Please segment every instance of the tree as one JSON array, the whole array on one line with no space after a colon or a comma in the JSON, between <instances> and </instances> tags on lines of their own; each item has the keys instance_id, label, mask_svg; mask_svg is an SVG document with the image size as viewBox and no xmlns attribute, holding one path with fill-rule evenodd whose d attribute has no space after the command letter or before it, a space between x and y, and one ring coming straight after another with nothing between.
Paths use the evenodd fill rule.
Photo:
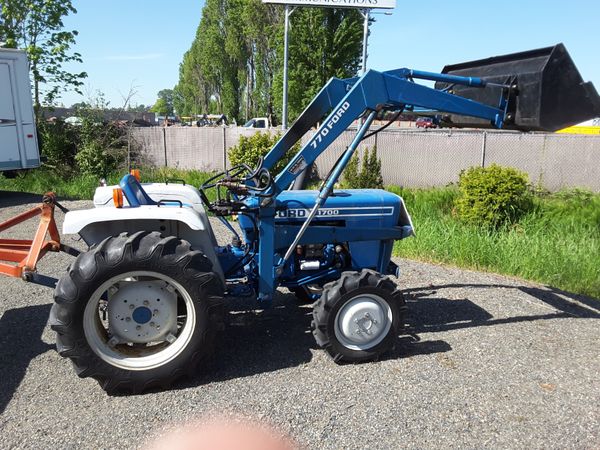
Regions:
<instances>
[{"instance_id":1,"label":"tree","mask_svg":"<svg viewBox=\"0 0 600 450\"><path fill-rule=\"evenodd\" d=\"M127 111L134 112L146 112L150 110L152 108L149 106L147 106L143 104L137 104L135 105L128 105L127 110Z\"/></svg>"},{"instance_id":2,"label":"tree","mask_svg":"<svg viewBox=\"0 0 600 450\"><path fill-rule=\"evenodd\" d=\"M277 5L264 4L259 0L206 0L195 39L180 66L179 82L175 88L175 105L179 114L222 113L237 120L266 115L274 122L274 117L281 109L281 100L283 41L283 9ZM298 115L321 87L331 76L346 77L355 75L360 61L362 38L362 19L357 11L348 9L312 8L300 8L294 13L290 51L290 119Z\"/></svg>"},{"instance_id":3,"label":"tree","mask_svg":"<svg viewBox=\"0 0 600 450\"><path fill-rule=\"evenodd\" d=\"M172 114L172 108L168 105L164 98L159 98L152 108L151 107L151 112L153 112L157 114L166 117Z\"/></svg>"},{"instance_id":4,"label":"tree","mask_svg":"<svg viewBox=\"0 0 600 450\"><path fill-rule=\"evenodd\" d=\"M211 87L206 78L205 68L200 65L199 58L198 40L194 40L190 49L185 54L179 70L179 82L174 89L174 107L178 114L188 116L210 112L209 105L211 94Z\"/></svg>"},{"instance_id":5,"label":"tree","mask_svg":"<svg viewBox=\"0 0 600 450\"><path fill-rule=\"evenodd\" d=\"M247 45L250 50L247 67L245 114L246 119L256 116L268 116L272 124L276 122L275 118L274 86L275 76L282 67L279 49L283 49L283 9L278 5L265 4L256 0L248 1L242 16L244 27L244 32Z\"/></svg>"},{"instance_id":6,"label":"tree","mask_svg":"<svg viewBox=\"0 0 600 450\"><path fill-rule=\"evenodd\" d=\"M74 110L82 109L86 108L90 108L91 105L87 102L83 101L79 102L77 102L72 104L70 108Z\"/></svg>"},{"instance_id":7,"label":"tree","mask_svg":"<svg viewBox=\"0 0 600 450\"><path fill-rule=\"evenodd\" d=\"M170 89L164 89L159 91L157 95L158 97L157 102L151 107L150 111L166 117L167 116L172 116L174 113L174 90Z\"/></svg>"},{"instance_id":8,"label":"tree","mask_svg":"<svg viewBox=\"0 0 600 450\"><path fill-rule=\"evenodd\" d=\"M60 94L70 88L81 94L80 89L87 74L84 72L72 73L64 69L65 64L75 62L82 62L81 54L70 51L79 32L74 30L68 31L64 30L63 18L72 13L77 13L70 0L0 0L0 36L5 42L5 46L12 48L24 48L28 54L34 91L34 106L37 114L40 110L43 94L43 101L48 104L53 104ZM42 93L42 84L44 88Z\"/></svg>"},{"instance_id":9,"label":"tree","mask_svg":"<svg viewBox=\"0 0 600 450\"><path fill-rule=\"evenodd\" d=\"M174 111L174 105L173 107L174 99L174 91L171 89L164 89L160 91L159 91L157 95L159 100L162 100L166 106L168 116L169 115L173 115Z\"/></svg>"},{"instance_id":10,"label":"tree","mask_svg":"<svg viewBox=\"0 0 600 450\"><path fill-rule=\"evenodd\" d=\"M298 116L321 88L332 77L346 78L356 75L361 61L362 39L362 18L357 10L352 9L312 8L297 8L291 20L293 25L290 32L289 61L288 111L291 120ZM279 111L282 106L282 67L275 82L275 98Z\"/></svg>"}]
</instances>

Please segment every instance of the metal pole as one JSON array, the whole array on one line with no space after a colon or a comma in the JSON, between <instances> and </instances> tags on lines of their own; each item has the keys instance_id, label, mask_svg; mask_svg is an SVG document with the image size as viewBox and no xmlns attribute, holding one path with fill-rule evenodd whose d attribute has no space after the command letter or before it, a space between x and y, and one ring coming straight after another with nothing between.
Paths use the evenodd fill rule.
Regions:
<instances>
[{"instance_id":1,"label":"metal pole","mask_svg":"<svg viewBox=\"0 0 600 450\"><path fill-rule=\"evenodd\" d=\"M282 118L282 128L283 130L287 129L287 118L288 120L287 102L288 94L287 96L288 86L288 58L289 36L289 18L291 14L290 6L286 3L285 8L284 31L284 56L283 79L283 95Z\"/></svg>"},{"instance_id":2,"label":"metal pole","mask_svg":"<svg viewBox=\"0 0 600 450\"><path fill-rule=\"evenodd\" d=\"M163 134L163 141L164 153L165 167L168 167L167 151L166 136L166 127L164 127L162 128Z\"/></svg>"},{"instance_id":3,"label":"metal pole","mask_svg":"<svg viewBox=\"0 0 600 450\"><path fill-rule=\"evenodd\" d=\"M361 72L362 74L366 73L367 67L367 51L368 41L369 27L370 9L359 10L359 11L363 17L364 21L363 28L363 37L362 60L362 65ZM358 120L359 125L363 124L365 119L363 118Z\"/></svg>"},{"instance_id":4,"label":"metal pole","mask_svg":"<svg viewBox=\"0 0 600 450\"><path fill-rule=\"evenodd\" d=\"M481 167L485 167L486 153L487 137L487 133L485 130L483 133L482 139L481 158Z\"/></svg>"},{"instance_id":5,"label":"metal pole","mask_svg":"<svg viewBox=\"0 0 600 450\"><path fill-rule=\"evenodd\" d=\"M227 129L224 125L222 128L223 132L223 136L222 134L223 140L223 170L227 170L227 148L226 133L226 129Z\"/></svg>"},{"instance_id":6,"label":"metal pole","mask_svg":"<svg viewBox=\"0 0 600 450\"><path fill-rule=\"evenodd\" d=\"M361 12L364 19L363 34L363 38L362 61L362 73L364 74L367 69L367 53L368 39L369 29L370 9L365 9Z\"/></svg>"},{"instance_id":7,"label":"metal pole","mask_svg":"<svg viewBox=\"0 0 600 450\"><path fill-rule=\"evenodd\" d=\"M371 111L340 160L332 171L330 175L325 181L324 185L319 193L314 206L310 212L307 218L302 225L292 244L288 248L278 268L278 274L280 274L283 266L289 259L312 220L315 216L318 210L325 202L334 188L336 182L353 155L369 127L377 114L377 111Z\"/></svg>"}]
</instances>

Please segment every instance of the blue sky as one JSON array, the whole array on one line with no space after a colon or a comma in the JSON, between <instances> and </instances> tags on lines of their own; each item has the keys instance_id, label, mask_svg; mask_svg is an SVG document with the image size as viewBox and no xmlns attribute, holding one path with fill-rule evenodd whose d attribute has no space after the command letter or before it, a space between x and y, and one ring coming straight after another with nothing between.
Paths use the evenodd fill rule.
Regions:
<instances>
[{"instance_id":1,"label":"blue sky","mask_svg":"<svg viewBox=\"0 0 600 450\"><path fill-rule=\"evenodd\" d=\"M468 0L449 2L397 0L397 7L390 16L376 14L376 22L370 29L368 67L381 70L403 67L434 71L440 71L444 65L501 54L547 46L560 42L565 44L585 80L592 81L600 91L600 0L573 0L569 2L554 0L532 0L497 2ZM171 88L177 83L179 64L194 38L204 2L200 0L179 0L172 2L153 0L138 1L126 0L73 0L78 13L65 19L65 27L79 30L76 50L82 54L84 61L80 69L89 72L84 91L88 95L98 90L104 93L112 106L120 106L132 86L137 93L132 103L153 104L159 89ZM76 93L63 94L62 102L67 105L82 100Z\"/></svg>"}]
</instances>

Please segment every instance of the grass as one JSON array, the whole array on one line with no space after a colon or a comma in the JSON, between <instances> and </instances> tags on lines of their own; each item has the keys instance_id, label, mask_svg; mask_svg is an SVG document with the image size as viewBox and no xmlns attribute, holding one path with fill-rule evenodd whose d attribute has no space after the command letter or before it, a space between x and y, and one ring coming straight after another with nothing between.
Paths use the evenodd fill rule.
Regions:
<instances>
[{"instance_id":1,"label":"grass","mask_svg":"<svg viewBox=\"0 0 600 450\"><path fill-rule=\"evenodd\" d=\"M0 176L0 190L36 193L42 194L49 191L55 192L59 198L78 199L91 199L96 188L99 184L99 177L91 175L75 174L68 177L50 170L39 169L22 173L11 179ZM142 182L164 182L168 180L180 180L197 187L213 175L212 174L193 170L182 170L170 168L154 168L150 169L142 169ZM106 177L106 181L110 185L118 183L126 171L119 171Z\"/></svg>"},{"instance_id":2,"label":"grass","mask_svg":"<svg viewBox=\"0 0 600 450\"><path fill-rule=\"evenodd\" d=\"M453 203L459 192L453 188L422 190L412 190L390 187L391 191L403 196L414 221L416 237L397 242L394 250L397 256L511 275L543 283L564 290L600 298L600 195L576 190L566 191L550 195L536 196L534 210L514 225L495 230L491 230L461 223L452 215Z\"/></svg>"},{"instance_id":3,"label":"grass","mask_svg":"<svg viewBox=\"0 0 600 450\"><path fill-rule=\"evenodd\" d=\"M453 215L453 204L458 192L454 187L424 190L406 189L391 186L387 188L403 197L414 221L417 237L396 242L395 254L401 257L511 275L539 282L568 291L600 298L600 195L578 190L563 191L556 194L536 196L534 210L513 226L490 230L460 223ZM75 175L68 179L58 174L43 170L35 170L11 179L0 176L0 190L22 191L41 194L49 190L55 191L60 198L91 199L99 179L93 176ZM197 187L212 175L203 172L161 168L142 170L143 181L164 181L168 179L181 179ZM116 184L123 173L117 173L106 178L109 184Z\"/></svg>"}]
</instances>

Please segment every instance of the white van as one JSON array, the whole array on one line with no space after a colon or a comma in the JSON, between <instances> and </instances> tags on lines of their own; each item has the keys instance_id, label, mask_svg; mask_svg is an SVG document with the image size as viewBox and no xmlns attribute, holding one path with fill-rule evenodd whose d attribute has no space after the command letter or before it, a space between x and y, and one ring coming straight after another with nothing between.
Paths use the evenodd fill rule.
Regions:
<instances>
[{"instance_id":1,"label":"white van","mask_svg":"<svg viewBox=\"0 0 600 450\"><path fill-rule=\"evenodd\" d=\"M0 171L6 171L18 169L34 168L40 166L40 158L35 125L27 56L24 51L11 49L0 49Z\"/></svg>"}]
</instances>

